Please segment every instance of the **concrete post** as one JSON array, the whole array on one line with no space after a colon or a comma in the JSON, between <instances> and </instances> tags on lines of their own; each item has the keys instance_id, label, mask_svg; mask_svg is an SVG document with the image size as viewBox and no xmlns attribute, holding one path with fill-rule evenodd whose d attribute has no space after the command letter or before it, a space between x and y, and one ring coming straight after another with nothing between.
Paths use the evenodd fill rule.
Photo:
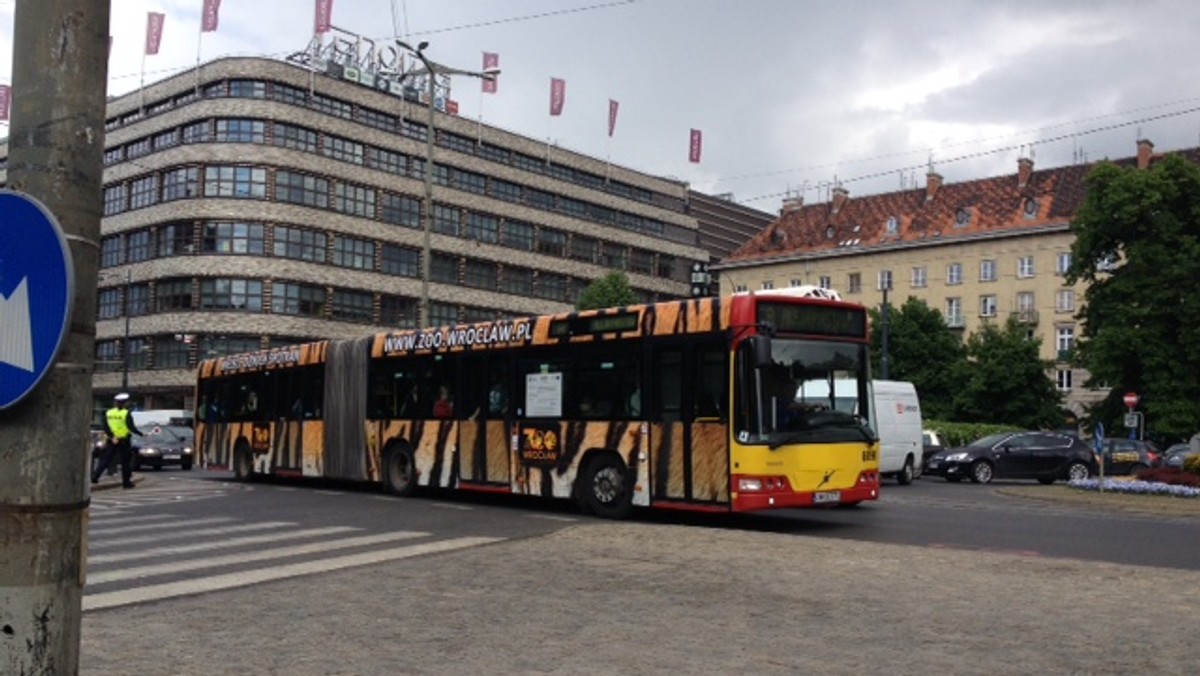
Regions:
<instances>
[{"instance_id":1,"label":"concrete post","mask_svg":"<svg viewBox=\"0 0 1200 676\"><path fill-rule=\"evenodd\" d=\"M0 412L0 673L16 676L78 673L89 469L88 426L91 415L91 379L93 367L99 230L102 207L101 195L110 4L108 0L18 0L14 19L13 102L8 142L7 187L39 199L59 221L70 245L76 281L71 323L56 362L37 388L16 405Z\"/></svg>"}]
</instances>

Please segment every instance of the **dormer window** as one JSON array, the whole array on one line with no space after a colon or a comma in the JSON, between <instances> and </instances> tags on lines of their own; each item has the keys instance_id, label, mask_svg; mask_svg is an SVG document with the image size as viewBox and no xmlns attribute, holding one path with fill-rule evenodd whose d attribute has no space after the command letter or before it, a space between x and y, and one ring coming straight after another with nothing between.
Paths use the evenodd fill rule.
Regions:
<instances>
[{"instance_id":1,"label":"dormer window","mask_svg":"<svg viewBox=\"0 0 1200 676\"><path fill-rule=\"evenodd\" d=\"M835 235L835 231L833 226L828 226L825 232L826 238L832 240Z\"/></svg>"},{"instance_id":2,"label":"dormer window","mask_svg":"<svg viewBox=\"0 0 1200 676\"><path fill-rule=\"evenodd\" d=\"M1026 219L1031 219L1035 218L1038 212L1039 206L1035 199L1030 198L1025 200L1023 207L1024 215Z\"/></svg>"},{"instance_id":3,"label":"dormer window","mask_svg":"<svg viewBox=\"0 0 1200 676\"><path fill-rule=\"evenodd\" d=\"M972 215L970 209L966 207L958 208L955 214L955 227L965 227L970 223Z\"/></svg>"},{"instance_id":4,"label":"dormer window","mask_svg":"<svg viewBox=\"0 0 1200 676\"><path fill-rule=\"evenodd\" d=\"M886 233L889 235L898 235L898 221L896 217L890 216L886 222Z\"/></svg>"}]
</instances>

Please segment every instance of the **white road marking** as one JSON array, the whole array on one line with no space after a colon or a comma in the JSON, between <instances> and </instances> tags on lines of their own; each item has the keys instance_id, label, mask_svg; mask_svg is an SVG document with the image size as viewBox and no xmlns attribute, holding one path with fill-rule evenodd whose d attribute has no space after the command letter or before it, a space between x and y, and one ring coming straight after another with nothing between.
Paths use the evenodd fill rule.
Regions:
<instances>
[{"instance_id":1,"label":"white road marking","mask_svg":"<svg viewBox=\"0 0 1200 676\"><path fill-rule=\"evenodd\" d=\"M116 522L111 521L101 526L93 526L89 528L89 533L93 535L112 533L133 533L151 531L167 528L178 529L182 526L188 527L212 525L231 522L237 520L229 517L215 517L186 520L175 517L164 521L156 523L140 523L131 525L132 519L128 521L124 520Z\"/></svg>"},{"instance_id":2,"label":"white road marking","mask_svg":"<svg viewBox=\"0 0 1200 676\"><path fill-rule=\"evenodd\" d=\"M363 553L235 573L195 578L183 581L138 587L126 590L87 595L82 598L82 610L90 611L182 596L242 587L260 583L414 557L422 555L468 548L500 541L502 538L476 537L464 537Z\"/></svg>"},{"instance_id":3,"label":"white road marking","mask_svg":"<svg viewBox=\"0 0 1200 676\"><path fill-rule=\"evenodd\" d=\"M135 544L152 543L167 539L178 539L196 536L221 535L230 533L269 529L297 525L289 522L270 522L254 523L237 526L231 526L220 528L199 529L193 530L186 527L188 522L180 522L171 526L175 531L160 534L119 539L115 540L103 540L92 545L96 548L114 547Z\"/></svg>"},{"instance_id":4,"label":"white road marking","mask_svg":"<svg viewBox=\"0 0 1200 676\"><path fill-rule=\"evenodd\" d=\"M195 559L121 569L102 573L88 574L87 579L88 584L100 584L155 576L258 561L320 553L333 550L364 546L415 538L429 535L427 533L398 531L390 533L361 536L245 553Z\"/></svg>"},{"instance_id":5,"label":"white road marking","mask_svg":"<svg viewBox=\"0 0 1200 676\"><path fill-rule=\"evenodd\" d=\"M138 559L177 555L233 547L328 535L338 534L363 529L347 526L330 527L288 531L268 535L250 536L186 545L162 547L144 550L114 554L104 554L88 557L88 562L96 565L134 560Z\"/></svg>"}]
</instances>

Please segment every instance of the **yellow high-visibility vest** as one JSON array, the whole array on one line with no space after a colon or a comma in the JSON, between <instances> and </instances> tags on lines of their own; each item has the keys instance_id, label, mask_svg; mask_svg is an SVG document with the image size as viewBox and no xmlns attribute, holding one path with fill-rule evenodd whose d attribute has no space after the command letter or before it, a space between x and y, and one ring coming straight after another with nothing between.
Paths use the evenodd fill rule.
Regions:
<instances>
[{"instance_id":1,"label":"yellow high-visibility vest","mask_svg":"<svg viewBox=\"0 0 1200 676\"><path fill-rule=\"evenodd\" d=\"M128 411L119 407L113 407L106 412L106 419L109 430L113 437L120 440L129 437L131 433L127 423L127 419Z\"/></svg>"}]
</instances>

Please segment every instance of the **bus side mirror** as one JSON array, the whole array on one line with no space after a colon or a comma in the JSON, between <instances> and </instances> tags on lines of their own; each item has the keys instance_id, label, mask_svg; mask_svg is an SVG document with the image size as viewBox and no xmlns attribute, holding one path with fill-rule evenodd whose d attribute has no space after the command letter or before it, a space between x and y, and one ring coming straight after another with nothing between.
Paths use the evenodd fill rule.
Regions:
<instances>
[{"instance_id":1,"label":"bus side mirror","mask_svg":"<svg viewBox=\"0 0 1200 676\"><path fill-rule=\"evenodd\" d=\"M772 355L772 347L771 338L761 335L750 337L751 346L755 368L760 369L769 366L773 364Z\"/></svg>"}]
</instances>

